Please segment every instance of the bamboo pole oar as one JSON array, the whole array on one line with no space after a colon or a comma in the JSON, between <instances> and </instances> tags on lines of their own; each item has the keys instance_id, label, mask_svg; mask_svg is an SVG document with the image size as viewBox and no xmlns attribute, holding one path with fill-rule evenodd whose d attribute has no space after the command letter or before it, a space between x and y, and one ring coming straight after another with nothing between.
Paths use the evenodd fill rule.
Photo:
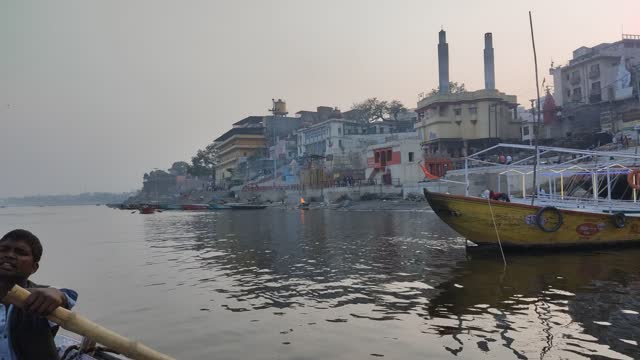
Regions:
<instances>
[{"instance_id":1,"label":"bamboo pole oar","mask_svg":"<svg viewBox=\"0 0 640 360\"><path fill-rule=\"evenodd\" d=\"M136 360L176 360L169 356L158 352L138 342L129 339L118 334L95 323L82 316L61 307L59 307L46 318L67 330L86 337L95 341L123 355ZM30 292L15 284L14 286L2 300L6 302L22 308Z\"/></svg>"}]
</instances>

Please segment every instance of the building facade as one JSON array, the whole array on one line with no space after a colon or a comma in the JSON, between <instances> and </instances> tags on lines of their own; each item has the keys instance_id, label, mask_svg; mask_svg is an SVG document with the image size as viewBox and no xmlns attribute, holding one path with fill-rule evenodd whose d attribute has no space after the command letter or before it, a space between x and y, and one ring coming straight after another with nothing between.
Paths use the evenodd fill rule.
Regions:
<instances>
[{"instance_id":1,"label":"building facade","mask_svg":"<svg viewBox=\"0 0 640 360\"><path fill-rule=\"evenodd\" d=\"M298 156L324 156L338 153L345 149L346 142L349 141L344 137L351 135L366 134L368 129L368 125L350 120L338 119L330 119L296 131L297 138Z\"/></svg>"},{"instance_id":2,"label":"building facade","mask_svg":"<svg viewBox=\"0 0 640 360\"><path fill-rule=\"evenodd\" d=\"M422 161L421 140L417 139L410 139L387 142L367 147L367 168L365 174L366 179L373 183L386 185L414 183L424 180L425 175L420 167L420 161Z\"/></svg>"},{"instance_id":3,"label":"building facade","mask_svg":"<svg viewBox=\"0 0 640 360\"><path fill-rule=\"evenodd\" d=\"M264 156L265 149L266 145L263 127L234 127L218 138L214 141L219 152L218 157L219 161L215 168L216 174L216 185L221 186L228 185L231 180L234 176L235 171L241 162L246 162L249 157L256 156Z\"/></svg>"},{"instance_id":4,"label":"building facade","mask_svg":"<svg viewBox=\"0 0 640 360\"><path fill-rule=\"evenodd\" d=\"M602 102L624 100L633 97L634 87L638 85L638 80L632 73L640 64L640 36L634 35L623 35L622 40L612 43L604 43L591 47L580 47L573 52L573 57L566 65L551 68L549 74L553 76L554 88L553 96L558 106L565 106L569 104L593 104Z\"/></svg>"},{"instance_id":5,"label":"building facade","mask_svg":"<svg viewBox=\"0 0 640 360\"><path fill-rule=\"evenodd\" d=\"M422 146L427 155L443 155L451 157L461 157L476 150L482 149L501 141L521 141L521 124L516 115L517 101L516 96L505 94L493 89L480 90L453 94L437 94L420 100L417 107L418 119L416 127L423 141Z\"/></svg>"}]
</instances>

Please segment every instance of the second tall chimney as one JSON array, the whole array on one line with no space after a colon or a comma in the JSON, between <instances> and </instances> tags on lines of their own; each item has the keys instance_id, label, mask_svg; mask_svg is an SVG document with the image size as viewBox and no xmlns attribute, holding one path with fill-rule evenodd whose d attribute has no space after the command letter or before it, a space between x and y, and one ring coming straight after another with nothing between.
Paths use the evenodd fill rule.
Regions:
<instances>
[{"instance_id":1,"label":"second tall chimney","mask_svg":"<svg viewBox=\"0 0 640 360\"><path fill-rule=\"evenodd\" d=\"M438 55L439 71L439 94L449 94L450 91L449 86L449 66L448 45L446 42L446 33L443 29L439 33Z\"/></svg>"},{"instance_id":2,"label":"second tall chimney","mask_svg":"<svg viewBox=\"0 0 640 360\"><path fill-rule=\"evenodd\" d=\"M492 41L492 33L485 33L484 40L485 38L484 59L484 69L485 89L495 89L495 80L494 57L494 51Z\"/></svg>"}]
</instances>

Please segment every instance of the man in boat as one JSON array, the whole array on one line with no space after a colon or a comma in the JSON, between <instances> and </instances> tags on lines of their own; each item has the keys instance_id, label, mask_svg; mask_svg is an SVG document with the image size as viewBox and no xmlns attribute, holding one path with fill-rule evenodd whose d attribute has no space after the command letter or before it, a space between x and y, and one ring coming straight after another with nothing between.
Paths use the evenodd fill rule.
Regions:
<instances>
[{"instance_id":1,"label":"man in boat","mask_svg":"<svg viewBox=\"0 0 640 360\"><path fill-rule=\"evenodd\" d=\"M510 199L508 195L504 193L499 192L495 192L492 190L487 189L481 193L480 196L481 197L486 199L487 198L498 201L510 202Z\"/></svg>"},{"instance_id":2,"label":"man in boat","mask_svg":"<svg viewBox=\"0 0 640 360\"><path fill-rule=\"evenodd\" d=\"M39 239L29 231L17 229L4 235L0 240L0 297L4 298L7 292L16 284L28 289L32 293L26 300L23 310L3 302L0 305L0 358L10 360L40 360L59 359L57 350L54 341L54 337L58 329L57 325L48 321L45 317L60 306L70 309L77 299L77 294L74 290L59 289L38 285L27 279L38 270L43 249Z\"/></svg>"}]
</instances>

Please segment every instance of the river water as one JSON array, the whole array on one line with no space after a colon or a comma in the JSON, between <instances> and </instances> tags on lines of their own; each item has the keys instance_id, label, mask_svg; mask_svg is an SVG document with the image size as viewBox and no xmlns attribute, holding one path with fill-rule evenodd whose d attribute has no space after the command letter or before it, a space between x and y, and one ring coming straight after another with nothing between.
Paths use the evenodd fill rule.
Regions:
<instances>
[{"instance_id":1,"label":"river water","mask_svg":"<svg viewBox=\"0 0 640 360\"><path fill-rule=\"evenodd\" d=\"M39 272L31 278L37 282L73 288L81 294L76 310L103 325L181 359L368 359L384 357L393 359L458 358L466 359L597 358L631 359L640 357L640 249L610 250L521 255L507 254L507 270L497 254L467 250L464 241L428 210L351 212L332 210L293 210L227 211L200 213L174 212L146 215L94 206L78 207L0 208L0 233L17 227L31 230L42 239L45 251Z\"/></svg>"}]
</instances>

